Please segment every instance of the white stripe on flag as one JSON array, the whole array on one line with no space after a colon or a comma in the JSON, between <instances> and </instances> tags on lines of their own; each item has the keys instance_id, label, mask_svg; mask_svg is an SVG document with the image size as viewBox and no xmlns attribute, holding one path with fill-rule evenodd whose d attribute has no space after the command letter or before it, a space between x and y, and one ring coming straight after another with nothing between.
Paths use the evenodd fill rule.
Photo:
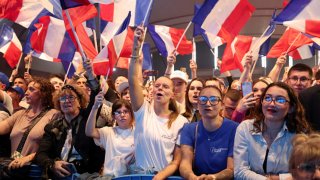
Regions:
<instances>
[{"instance_id":1,"label":"white stripe on flag","mask_svg":"<svg viewBox=\"0 0 320 180\"><path fill-rule=\"evenodd\" d=\"M304 20L295 20L291 21L287 21L283 22L284 26L291 27L301 32L305 32L306 28L306 21Z\"/></svg>"},{"instance_id":2,"label":"white stripe on flag","mask_svg":"<svg viewBox=\"0 0 320 180\"><path fill-rule=\"evenodd\" d=\"M155 30L156 32L161 38L164 41L168 55L175 49L175 47L172 41L171 34L170 36L169 30L170 28L166 26L162 26L158 25L160 26L155 26Z\"/></svg>"},{"instance_id":3,"label":"white stripe on flag","mask_svg":"<svg viewBox=\"0 0 320 180\"><path fill-rule=\"evenodd\" d=\"M50 21L44 44L44 47L43 52L46 52L49 56L54 57L59 57L60 49L64 39L65 31L64 21L51 17L50 16ZM51 45L55 44L54 45L54 46Z\"/></svg>"},{"instance_id":4,"label":"white stripe on flag","mask_svg":"<svg viewBox=\"0 0 320 180\"><path fill-rule=\"evenodd\" d=\"M201 27L207 30L214 35L217 35L221 28L221 27L240 1L241 0L230 0L232 1L220 0L222 1L218 1L206 18L203 23Z\"/></svg>"},{"instance_id":5,"label":"white stripe on flag","mask_svg":"<svg viewBox=\"0 0 320 180\"><path fill-rule=\"evenodd\" d=\"M320 20L319 1L320 0L311 0L309 4L306 6L305 7L293 20L298 20L302 19L304 20L308 19L317 20L315 19Z\"/></svg>"},{"instance_id":6,"label":"white stripe on flag","mask_svg":"<svg viewBox=\"0 0 320 180\"><path fill-rule=\"evenodd\" d=\"M41 3L33 1L23 1L23 3L22 8L21 8L18 16L15 22L27 28L29 27L31 23L40 12L44 9Z\"/></svg>"}]
</instances>

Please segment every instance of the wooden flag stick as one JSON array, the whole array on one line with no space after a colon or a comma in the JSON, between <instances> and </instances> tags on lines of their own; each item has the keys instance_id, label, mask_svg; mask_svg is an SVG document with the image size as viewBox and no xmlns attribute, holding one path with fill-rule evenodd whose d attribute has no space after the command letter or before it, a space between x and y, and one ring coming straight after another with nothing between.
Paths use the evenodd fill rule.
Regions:
<instances>
[{"instance_id":1,"label":"wooden flag stick","mask_svg":"<svg viewBox=\"0 0 320 180\"><path fill-rule=\"evenodd\" d=\"M177 50L182 40L190 26L191 26L192 22L193 21L190 21L183 33L179 40L175 49Z\"/></svg>"},{"instance_id":2,"label":"wooden flag stick","mask_svg":"<svg viewBox=\"0 0 320 180\"><path fill-rule=\"evenodd\" d=\"M150 10L153 3L153 0L150 0L148 7L146 12L147 12L143 20L142 24L145 24L147 16L148 16Z\"/></svg>"}]
</instances>

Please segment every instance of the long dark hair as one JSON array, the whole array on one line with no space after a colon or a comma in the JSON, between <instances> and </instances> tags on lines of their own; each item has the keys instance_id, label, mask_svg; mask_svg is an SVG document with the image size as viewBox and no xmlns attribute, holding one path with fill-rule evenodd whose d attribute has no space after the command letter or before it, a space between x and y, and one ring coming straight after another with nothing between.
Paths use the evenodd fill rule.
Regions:
<instances>
[{"instance_id":1,"label":"long dark hair","mask_svg":"<svg viewBox=\"0 0 320 180\"><path fill-rule=\"evenodd\" d=\"M126 100L122 99L119 99L115 101L112 106L112 115L114 115L114 114L117 110L123 106L129 110L132 120L131 122L131 126L133 126L135 121L135 118L133 110L130 102Z\"/></svg>"},{"instance_id":2,"label":"long dark hair","mask_svg":"<svg viewBox=\"0 0 320 180\"><path fill-rule=\"evenodd\" d=\"M269 88L274 87L278 87L285 90L287 93L289 97L290 105L293 109L293 111L292 112L287 114L285 118L285 122L289 132L294 133L309 133L311 130L309 125L305 117L305 113L303 107L300 102L298 98L295 94L292 88L290 87L286 84L282 82L276 82L269 85L268 85L266 89L263 93L260 99L259 105L258 105L254 114L255 119L253 124L254 128L253 131L256 132L261 132L265 131L265 126L262 125L265 117L262 110L262 102Z\"/></svg>"},{"instance_id":3,"label":"long dark hair","mask_svg":"<svg viewBox=\"0 0 320 180\"><path fill-rule=\"evenodd\" d=\"M187 118L191 118L192 116L192 112L194 108L192 104L189 99L188 93L190 89L191 84L195 81L197 81L201 82L201 83L203 86L204 88L204 81L198 78L195 78L191 80L187 86L186 91L185 97L186 109L184 114L182 115Z\"/></svg>"}]
</instances>

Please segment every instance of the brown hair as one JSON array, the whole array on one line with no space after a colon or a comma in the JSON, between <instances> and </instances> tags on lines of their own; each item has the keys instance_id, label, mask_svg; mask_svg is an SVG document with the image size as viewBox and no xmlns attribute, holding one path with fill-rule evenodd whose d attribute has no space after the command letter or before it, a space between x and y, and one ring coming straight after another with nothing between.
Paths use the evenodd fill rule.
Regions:
<instances>
[{"instance_id":1,"label":"brown hair","mask_svg":"<svg viewBox=\"0 0 320 180\"><path fill-rule=\"evenodd\" d=\"M186 110L184 114L183 115L184 117L189 118L192 116L193 105L192 104L189 99L188 93L190 89L191 84L195 81L197 81L202 82L200 83L204 86L203 87L205 86L204 81L198 78L195 78L191 80L187 86L186 91L185 98L186 106Z\"/></svg>"},{"instance_id":2,"label":"brown hair","mask_svg":"<svg viewBox=\"0 0 320 180\"><path fill-rule=\"evenodd\" d=\"M133 110L130 102L126 100L122 99L118 99L113 103L112 108L112 114L114 117L114 114L117 110L123 106L129 110L132 120L131 123L132 127L135 121L135 118Z\"/></svg>"},{"instance_id":3,"label":"brown hair","mask_svg":"<svg viewBox=\"0 0 320 180\"><path fill-rule=\"evenodd\" d=\"M40 95L43 107L48 108L50 109L54 107L53 104L53 97L54 87L47 79L39 77L33 77L33 79L34 80L30 81L40 85Z\"/></svg>"},{"instance_id":4,"label":"brown hair","mask_svg":"<svg viewBox=\"0 0 320 180\"><path fill-rule=\"evenodd\" d=\"M287 114L285 118L285 122L289 132L294 133L307 133L311 131L310 127L307 121L306 121L304 109L295 93L294 93L293 89L286 84L282 82L277 82L269 84L266 89L262 94L260 98L260 101L258 105L255 110L254 115L255 119L253 124L254 128L253 131L256 132L262 132L265 130L265 126L261 125L264 120L264 115L262 111L262 102L269 88L274 87L278 87L284 89L287 93L289 97L290 105L290 107L294 108L293 112Z\"/></svg>"},{"instance_id":5,"label":"brown hair","mask_svg":"<svg viewBox=\"0 0 320 180\"><path fill-rule=\"evenodd\" d=\"M63 86L61 90L62 91L60 91L54 95L53 100L55 109L62 111L61 110L59 98L64 95L69 94L71 94L71 92L74 92L77 96L79 100L80 108L84 109L85 108L86 108L89 102L89 97L87 93L81 88L74 84L68 84L64 86Z\"/></svg>"},{"instance_id":6,"label":"brown hair","mask_svg":"<svg viewBox=\"0 0 320 180\"><path fill-rule=\"evenodd\" d=\"M312 134L308 135L304 134L297 134L292 140L293 149L289 160L289 171L293 174L291 175L295 176L295 170L299 164L303 163L318 162L320 161L320 134Z\"/></svg>"}]
</instances>

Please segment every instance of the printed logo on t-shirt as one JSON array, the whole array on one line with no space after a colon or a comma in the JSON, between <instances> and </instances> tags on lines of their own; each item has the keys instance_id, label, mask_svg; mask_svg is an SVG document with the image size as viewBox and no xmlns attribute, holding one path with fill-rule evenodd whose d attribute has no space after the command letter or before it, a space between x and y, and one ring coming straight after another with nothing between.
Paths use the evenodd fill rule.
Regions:
<instances>
[{"instance_id":1,"label":"printed logo on t-shirt","mask_svg":"<svg viewBox=\"0 0 320 180\"><path fill-rule=\"evenodd\" d=\"M160 137L167 139L172 139L173 137L173 135L163 135Z\"/></svg>"},{"instance_id":2,"label":"printed logo on t-shirt","mask_svg":"<svg viewBox=\"0 0 320 180\"><path fill-rule=\"evenodd\" d=\"M211 153L221 153L222 151L226 151L229 149L225 148L219 148L211 147L210 150Z\"/></svg>"}]
</instances>

